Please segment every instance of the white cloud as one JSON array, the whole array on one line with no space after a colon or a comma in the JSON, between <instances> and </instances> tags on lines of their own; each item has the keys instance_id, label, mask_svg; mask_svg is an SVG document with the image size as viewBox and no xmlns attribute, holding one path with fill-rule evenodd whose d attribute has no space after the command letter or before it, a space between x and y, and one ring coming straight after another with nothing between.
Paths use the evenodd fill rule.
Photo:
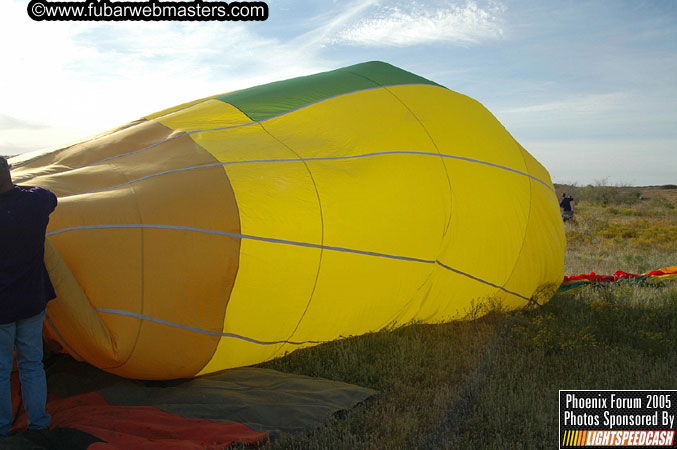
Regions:
<instances>
[{"instance_id":1,"label":"white cloud","mask_svg":"<svg viewBox=\"0 0 677 450\"><path fill-rule=\"evenodd\" d=\"M328 43L334 41L333 36L346 28L355 18L365 14L365 12L374 6L379 4L379 0L361 0L348 4L342 4L340 10L330 9L323 14L312 18L314 28L310 31L301 35L294 39L294 43L304 49L316 47L321 47Z\"/></svg>"},{"instance_id":2,"label":"white cloud","mask_svg":"<svg viewBox=\"0 0 677 450\"><path fill-rule=\"evenodd\" d=\"M0 130L4 132L11 130L32 130L43 127L44 125L30 121L23 120L9 115L0 113Z\"/></svg>"},{"instance_id":3,"label":"white cloud","mask_svg":"<svg viewBox=\"0 0 677 450\"><path fill-rule=\"evenodd\" d=\"M16 124L31 124L30 130L15 129L0 135L0 147L17 152L55 146L107 130L153 112L194 99L290 77L326 70L312 49L300 49L298 45L260 36L252 23L217 22L34 22L27 16L25 0L3 0L0 4L0 39L3 43L3 69L0 73L1 98L0 113Z\"/></svg>"},{"instance_id":4,"label":"white cloud","mask_svg":"<svg viewBox=\"0 0 677 450\"><path fill-rule=\"evenodd\" d=\"M107 130L153 112L194 99L277 80L336 68L338 63L326 59L328 43L340 36L345 40L352 35L354 44L366 20L379 20L381 32L394 24L400 29L389 45L450 39L467 42L500 32L494 14L496 8L484 8L472 3L449 7L447 2L424 7L416 3L400 6L380 0L363 0L334 4L318 14L300 15L290 27L286 42L277 32L266 35L266 31L281 25L265 23L221 22L34 22L27 16L25 0L1 0L0 5L0 39L3 43L3 69L0 73L1 98L0 114L12 119L13 129L2 131L0 146L16 152L56 146ZM294 35L293 31L300 29L298 21L303 21L311 31ZM271 14L283 3L271 0ZM379 40L376 32L367 41ZM7 128L9 118L0 124Z\"/></svg>"},{"instance_id":5,"label":"white cloud","mask_svg":"<svg viewBox=\"0 0 677 450\"><path fill-rule=\"evenodd\" d=\"M677 111L674 107L674 96L665 91L653 92L627 90L609 93L568 95L558 99L509 108L492 108L498 118L517 139L541 139L547 136L567 139L573 136L595 139L618 137L654 139L676 137L674 125L677 120ZM519 99L513 102L518 103Z\"/></svg>"},{"instance_id":6,"label":"white cloud","mask_svg":"<svg viewBox=\"0 0 677 450\"><path fill-rule=\"evenodd\" d=\"M625 103L629 98L628 94L621 92L616 93L594 94L589 94L570 97L564 99L516 108L504 109L499 112L503 114L521 114L542 113L546 112L551 113L565 112L569 113L588 114L597 114L617 108Z\"/></svg>"},{"instance_id":7,"label":"white cloud","mask_svg":"<svg viewBox=\"0 0 677 450\"><path fill-rule=\"evenodd\" d=\"M600 180L606 180L609 184L652 185L673 184L677 183L677 158L672 157L677 149L677 139L611 139L568 139L526 140L520 143L548 169L554 182L561 183L593 184Z\"/></svg>"},{"instance_id":8,"label":"white cloud","mask_svg":"<svg viewBox=\"0 0 677 450\"><path fill-rule=\"evenodd\" d=\"M500 15L504 8L498 4L483 8L472 2L461 5L440 7L414 2L404 6L385 6L354 24L339 31L332 40L331 43L364 46L388 46L401 47L434 43L475 44L482 41L500 39L503 34Z\"/></svg>"}]
</instances>

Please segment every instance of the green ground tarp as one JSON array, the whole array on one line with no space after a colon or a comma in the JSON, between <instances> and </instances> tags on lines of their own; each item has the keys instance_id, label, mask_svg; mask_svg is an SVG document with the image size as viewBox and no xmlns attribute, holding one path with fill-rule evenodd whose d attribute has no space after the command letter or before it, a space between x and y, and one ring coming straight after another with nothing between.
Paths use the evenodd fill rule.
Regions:
<instances>
[{"instance_id":1,"label":"green ground tarp","mask_svg":"<svg viewBox=\"0 0 677 450\"><path fill-rule=\"evenodd\" d=\"M189 380L159 381L138 381L121 378L60 355L47 366L49 399L48 410L52 415L51 431L26 435L18 434L5 441L2 448L17 449L67 448L71 450L84 449L140 448L157 449L195 449L238 442L256 443L285 433L310 432L338 412L351 408L377 393L373 390L340 382L279 372L260 368L239 368ZM25 430L26 414L20 408L13 429ZM15 381L14 390L18 396L18 386Z\"/></svg>"}]
</instances>

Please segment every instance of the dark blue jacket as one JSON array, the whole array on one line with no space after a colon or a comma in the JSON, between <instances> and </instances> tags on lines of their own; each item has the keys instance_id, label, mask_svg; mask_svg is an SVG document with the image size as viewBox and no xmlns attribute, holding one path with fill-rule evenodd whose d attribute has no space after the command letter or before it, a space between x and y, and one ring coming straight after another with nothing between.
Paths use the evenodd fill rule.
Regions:
<instances>
[{"instance_id":1,"label":"dark blue jacket","mask_svg":"<svg viewBox=\"0 0 677 450\"><path fill-rule=\"evenodd\" d=\"M575 200L571 197L563 197L560 202L560 207L565 211L572 211L572 209L571 202Z\"/></svg>"},{"instance_id":2,"label":"dark blue jacket","mask_svg":"<svg viewBox=\"0 0 677 450\"><path fill-rule=\"evenodd\" d=\"M50 215L57 205L57 198L51 191L42 188L14 186L11 190L0 194L0 324L13 322L33 316L45 309L47 302L56 296L44 263L44 252L45 234Z\"/></svg>"}]
</instances>

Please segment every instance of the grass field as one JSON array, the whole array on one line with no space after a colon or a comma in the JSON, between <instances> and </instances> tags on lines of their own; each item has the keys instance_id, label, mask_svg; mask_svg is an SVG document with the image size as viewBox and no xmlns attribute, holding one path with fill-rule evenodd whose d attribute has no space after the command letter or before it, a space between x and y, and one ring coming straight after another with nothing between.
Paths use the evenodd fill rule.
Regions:
<instances>
[{"instance_id":1,"label":"grass field","mask_svg":"<svg viewBox=\"0 0 677 450\"><path fill-rule=\"evenodd\" d=\"M286 436L263 447L273 449L401 449L426 448L471 449L557 449L558 429L558 389L677 389L677 281L658 286L623 285L608 287L586 287L574 293L558 294L542 307L509 312L494 304L479 305L468 320L438 325L413 324L400 328L338 341L302 350L262 365L269 368L352 383L378 390L381 394L334 419L309 436ZM568 243L565 270L567 274L595 272L607 275L619 269L637 273L677 264L677 189L558 186L578 199L576 220L565 224Z\"/></svg>"}]
</instances>

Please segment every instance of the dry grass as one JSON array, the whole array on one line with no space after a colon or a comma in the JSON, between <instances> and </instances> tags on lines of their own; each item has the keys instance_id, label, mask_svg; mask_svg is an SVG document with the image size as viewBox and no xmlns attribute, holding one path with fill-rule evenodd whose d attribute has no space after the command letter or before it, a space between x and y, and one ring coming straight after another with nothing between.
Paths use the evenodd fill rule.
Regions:
<instances>
[{"instance_id":1,"label":"dry grass","mask_svg":"<svg viewBox=\"0 0 677 450\"><path fill-rule=\"evenodd\" d=\"M480 319L437 325L416 324L302 350L263 365L269 368L354 383L380 390L380 395L330 421L310 436L286 436L263 447L273 449L400 449L425 448L474 449L556 449L558 389L677 388L673 367L677 367L677 283L656 286L623 285L604 287L587 287L573 293L559 294L541 308L506 313L497 304L480 304L474 314L490 313ZM611 273L619 269L631 272L642 272L677 263L677 189L645 189L620 193L599 185L605 195L588 188L589 200L578 202L576 221L565 226L569 244L565 266L568 274L587 272Z\"/></svg>"},{"instance_id":2,"label":"dry grass","mask_svg":"<svg viewBox=\"0 0 677 450\"><path fill-rule=\"evenodd\" d=\"M570 274L594 271L598 273L612 273L620 269L628 272L641 273L669 265L677 264L677 189L645 189L640 190L642 199L632 204L617 203L604 205L599 203L583 202L576 206L576 220L565 223L568 245L565 272Z\"/></svg>"},{"instance_id":3,"label":"dry grass","mask_svg":"<svg viewBox=\"0 0 677 450\"><path fill-rule=\"evenodd\" d=\"M276 443L272 448L345 449L421 448L425 441L445 419L450 404L459 401L465 384L475 371L505 318L504 314L493 314L472 322L456 322L439 325L413 325L390 331L385 331L300 351L264 365L269 368L308 375L319 376L370 387L381 391L378 396L345 415L332 421L319 431L307 437L289 436Z\"/></svg>"}]
</instances>

